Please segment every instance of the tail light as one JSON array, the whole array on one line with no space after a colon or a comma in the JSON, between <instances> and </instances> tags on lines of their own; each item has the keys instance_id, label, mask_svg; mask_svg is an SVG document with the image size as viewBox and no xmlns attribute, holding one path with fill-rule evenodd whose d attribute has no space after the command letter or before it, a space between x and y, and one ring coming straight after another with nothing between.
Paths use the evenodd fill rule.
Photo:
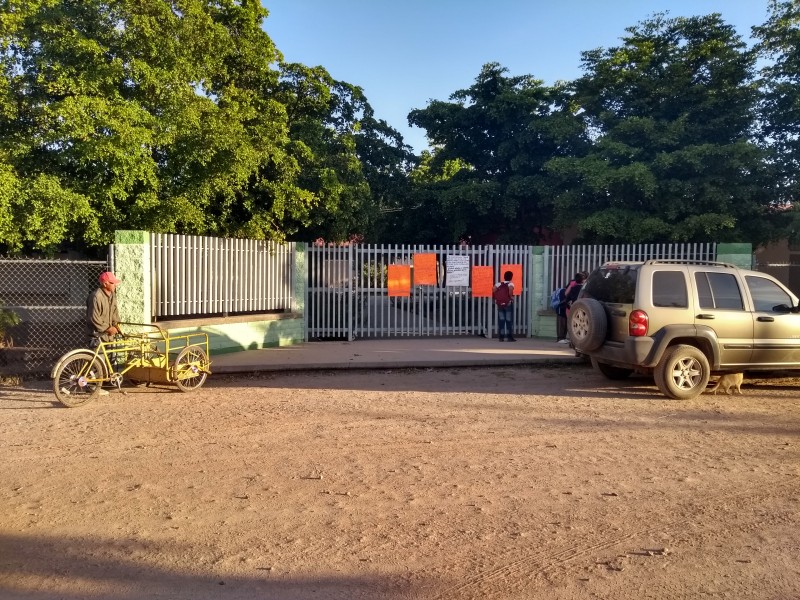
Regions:
<instances>
[{"instance_id":1,"label":"tail light","mask_svg":"<svg viewBox=\"0 0 800 600\"><path fill-rule=\"evenodd\" d=\"M638 337L647 335L649 323L649 318L646 312L639 310L635 310L631 312L629 319L629 336Z\"/></svg>"}]
</instances>

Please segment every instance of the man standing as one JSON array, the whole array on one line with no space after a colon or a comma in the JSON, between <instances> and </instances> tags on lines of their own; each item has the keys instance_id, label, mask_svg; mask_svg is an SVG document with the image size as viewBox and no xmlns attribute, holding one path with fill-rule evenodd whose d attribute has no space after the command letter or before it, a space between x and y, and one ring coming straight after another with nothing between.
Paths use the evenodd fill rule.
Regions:
<instances>
[{"instance_id":1,"label":"man standing","mask_svg":"<svg viewBox=\"0 0 800 600\"><path fill-rule=\"evenodd\" d=\"M90 340L91 347L95 347L101 342L108 342L113 341L115 335L121 332L119 328L120 319L117 304L115 289L120 280L111 271L105 271L99 277L99 287L87 297L87 330Z\"/></svg>"},{"instance_id":2,"label":"man standing","mask_svg":"<svg viewBox=\"0 0 800 600\"><path fill-rule=\"evenodd\" d=\"M512 283L513 271L505 271L503 281L499 282L494 286L493 293L493 297L498 309L498 329L499 341L515 342L517 340L513 336L513 300L514 284Z\"/></svg>"}]
</instances>

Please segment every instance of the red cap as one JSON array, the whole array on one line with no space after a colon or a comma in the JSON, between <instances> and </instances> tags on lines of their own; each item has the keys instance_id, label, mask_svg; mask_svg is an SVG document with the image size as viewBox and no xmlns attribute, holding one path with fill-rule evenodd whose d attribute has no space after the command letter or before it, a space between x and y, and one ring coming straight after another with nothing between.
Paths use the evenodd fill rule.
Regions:
<instances>
[{"instance_id":1,"label":"red cap","mask_svg":"<svg viewBox=\"0 0 800 600\"><path fill-rule=\"evenodd\" d=\"M113 272L107 271L102 273L101 273L99 277L99 281L101 284L106 283L110 283L117 284L121 281L115 276Z\"/></svg>"}]
</instances>

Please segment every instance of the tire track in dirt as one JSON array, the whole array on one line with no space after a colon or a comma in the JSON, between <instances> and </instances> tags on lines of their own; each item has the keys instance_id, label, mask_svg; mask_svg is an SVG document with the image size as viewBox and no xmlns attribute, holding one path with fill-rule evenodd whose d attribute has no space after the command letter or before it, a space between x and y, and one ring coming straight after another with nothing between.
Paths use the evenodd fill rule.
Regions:
<instances>
[{"instance_id":1,"label":"tire track in dirt","mask_svg":"<svg viewBox=\"0 0 800 600\"><path fill-rule=\"evenodd\" d=\"M503 581L519 582L521 575L535 576L543 575L556 567L595 552L612 548L640 536L661 535L677 532L696 522L690 519L677 519L655 527L650 527L607 537L603 536L595 543L586 546L572 545L552 553L536 552L527 555L478 573L464 582L446 589L433 596L432 600L445 600L449 598L461 598L487 591L482 588L487 584ZM702 504L704 510L710 511L718 510L734 502L748 501L751 505L764 499L781 495L781 490L797 491L799 482L795 481L781 483L777 481L767 494L763 487L755 486L732 494L727 492L718 494L715 498L704 497ZM502 588L507 591L513 586L507 585Z\"/></svg>"},{"instance_id":2,"label":"tire track in dirt","mask_svg":"<svg viewBox=\"0 0 800 600\"><path fill-rule=\"evenodd\" d=\"M447 598L460 598L471 592L478 592L482 586L496 581L519 580L515 575L522 573L530 575L543 574L549 569L596 551L610 548L638 536L664 531L663 527L640 530L604 539L588 546L579 546L573 545L562 549L554 553L534 553L477 574L459 585L446 589L434 596L432 600L443 600ZM669 524L669 528L676 527L686 521L677 521Z\"/></svg>"}]
</instances>

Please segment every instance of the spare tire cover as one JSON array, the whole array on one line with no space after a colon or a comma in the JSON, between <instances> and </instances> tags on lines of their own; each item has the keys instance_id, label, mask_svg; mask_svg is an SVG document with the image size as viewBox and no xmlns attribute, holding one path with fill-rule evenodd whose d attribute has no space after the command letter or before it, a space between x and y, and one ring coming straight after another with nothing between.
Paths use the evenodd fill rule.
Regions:
<instances>
[{"instance_id":1,"label":"spare tire cover","mask_svg":"<svg viewBox=\"0 0 800 600\"><path fill-rule=\"evenodd\" d=\"M599 301L589 298L582 298L573 303L570 309L568 326L571 342L578 351L590 352L600 347L605 341L608 325L604 307Z\"/></svg>"}]
</instances>

